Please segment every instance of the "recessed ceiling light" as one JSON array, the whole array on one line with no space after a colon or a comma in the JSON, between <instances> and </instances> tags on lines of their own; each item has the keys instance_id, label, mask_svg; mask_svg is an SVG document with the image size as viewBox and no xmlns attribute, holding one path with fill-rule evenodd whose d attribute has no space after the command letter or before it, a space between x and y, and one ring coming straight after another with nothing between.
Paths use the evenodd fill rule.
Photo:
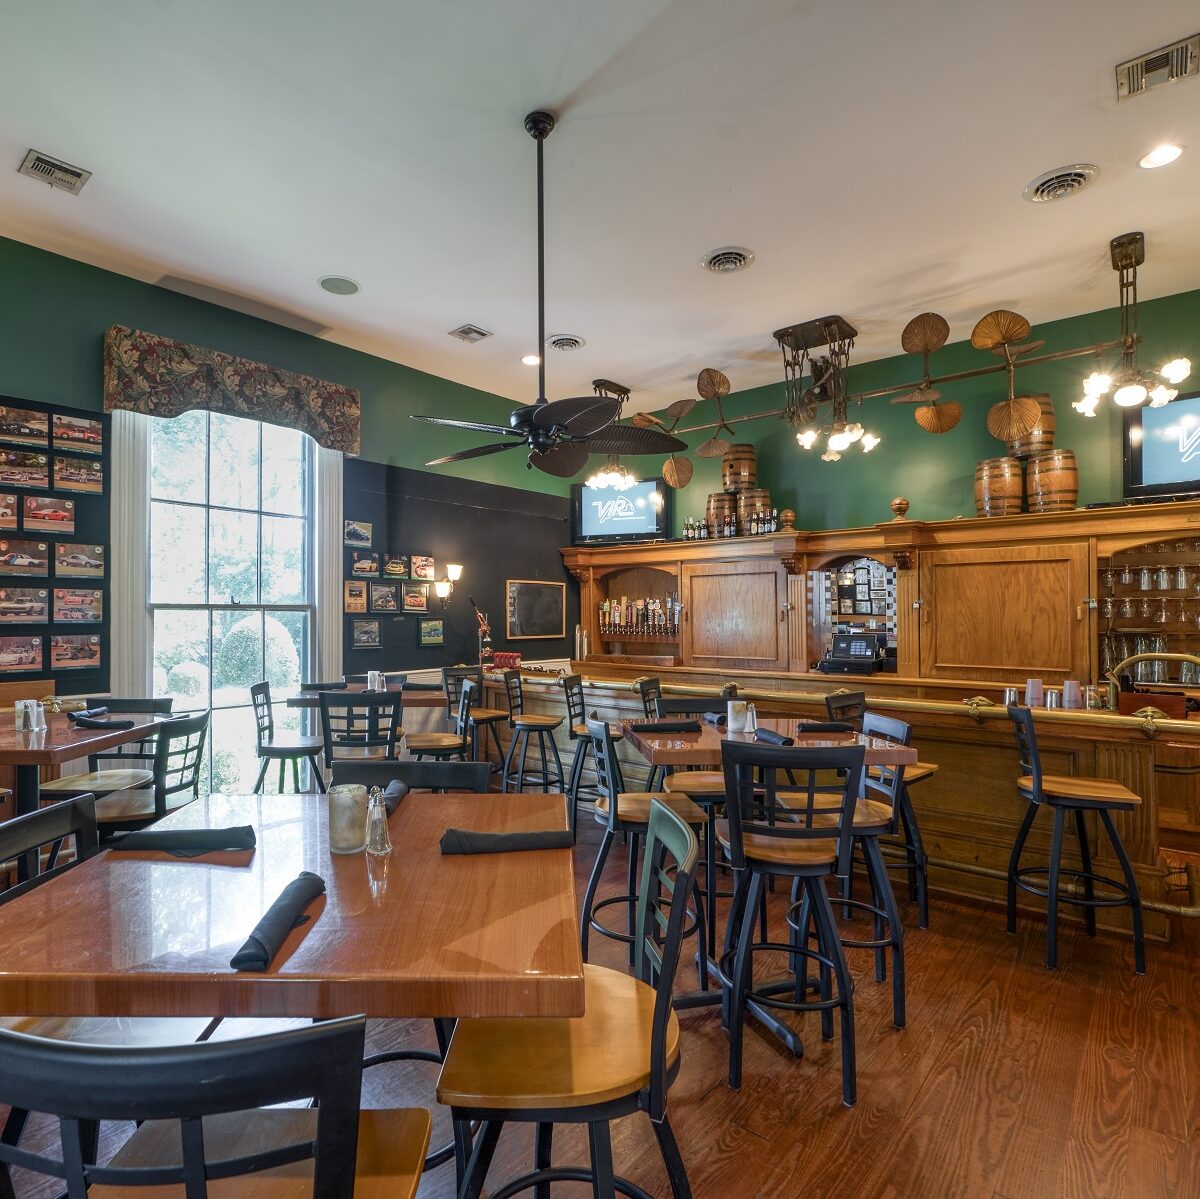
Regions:
<instances>
[{"instance_id":1,"label":"recessed ceiling light","mask_svg":"<svg viewBox=\"0 0 1200 1199\"><path fill-rule=\"evenodd\" d=\"M1153 169L1172 163L1182 155L1182 146L1166 143L1156 147L1150 152L1140 159L1139 166L1144 169Z\"/></svg>"},{"instance_id":2,"label":"recessed ceiling light","mask_svg":"<svg viewBox=\"0 0 1200 1199\"><path fill-rule=\"evenodd\" d=\"M323 289L332 294L342 296L353 295L360 291L360 285L355 281L347 277L335 275L331 275L320 278L319 283Z\"/></svg>"},{"instance_id":3,"label":"recessed ceiling light","mask_svg":"<svg viewBox=\"0 0 1200 1199\"><path fill-rule=\"evenodd\" d=\"M524 365L531 366L536 366L540 364L541 360L540 356L535 354L527 354L522 357L521 361Z\"/></svg>"}]
</instances>

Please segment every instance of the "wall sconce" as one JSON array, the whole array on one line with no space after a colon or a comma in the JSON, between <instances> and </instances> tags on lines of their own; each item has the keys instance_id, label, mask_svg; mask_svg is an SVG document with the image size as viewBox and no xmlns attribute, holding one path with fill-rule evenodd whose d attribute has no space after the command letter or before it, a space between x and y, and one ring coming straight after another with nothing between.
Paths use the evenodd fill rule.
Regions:
<instances>
[{"instance_id":1,"label":"wall sconce","mask_svg":"<svg viewBox=\"0 0 1200 1199\"><path fill-rule=\"evenodd\" d=\"M461 579L464 567L460 564L446 564L446 576L435 582L434 587L435 594L441 603L441 607L445 609L454 589L454 584Z\"/></svg>"}]
</instances>

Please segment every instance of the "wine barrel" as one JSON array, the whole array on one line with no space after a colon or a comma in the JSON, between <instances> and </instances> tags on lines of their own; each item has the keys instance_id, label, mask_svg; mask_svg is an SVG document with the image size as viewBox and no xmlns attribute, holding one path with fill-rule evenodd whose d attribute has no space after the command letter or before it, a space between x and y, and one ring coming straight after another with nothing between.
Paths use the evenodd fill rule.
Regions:
<instances>
[{"instance_id":1,"label":"wine barrel","mask_svg":"<svg viewBox=\"0 0 1200 1199\"><path fill-rule=\"evenodd\" d=\"M706 521L710 538L724 534L727 517L736 516L736 497L732 494L723 492L709 494L706 507Z\"/></svg>"},{"instance_id":2,"label":"wine barrel","mask_svg":"<svg viewBox=\"0 0 1200 1199\"><path fill-rule=\"evenodd\" d=\"M1027 464L1027 490L1029 511L1041 513L1075 509L1078 496L1078 471L1075 456L1070 449L1053 448L1039 453L1030 458Z\"/></svg>"},{"instance_id":3,"label":"wine barrel","mask_svg":"<svg viewBox=\"0 0 1200 1199\"><path fill-rule=\"evenodd\" d=\"M723 488L726 492L737 493L755 487L757 474L756 450L753 444L733 444L724 454L722 460L722 476Z\"/></svg>"},{"instance_id":4,"label":"wine barrel","mask_svg":"<svg viewBox=\"0 0 1200 1199\"><path fill-rule=\"evenodd\" d=\"M1053 448L1055 433L1055 416L1052 402L1049 394L1035 394L1027 397L1036 400L1039 404L1041 412L1038 422L1030 432L1021 437L1007 441L1008 454L1024 461L1036 454Z\"/></svg>"},{"instance_id":5,"label":"wine barrel","mask_svg":"<svg viewBox=\"0 0 1200 1199\"><path fill-rule=\"evenodd\" d=\"M771 508L770 492L766 489L758 488L753 488L738 492L736 497L737 505L737 520L739 533L750 534L750 519L753 513L757 512L761 515L769 515Z\"/></svg>"},{"instance_id":6,"label":"wine barrel","mask_svg":"<svg viewBox=\"0 0 1200 1199\"><path fill-rule=\"evenodd\" d=\"M1023 480L1020 462L1011 456L981 460L976 467L974 488L976 512L980 517L993 517L1020 513L1022 506Z\"/></svg>"}]
</instances>

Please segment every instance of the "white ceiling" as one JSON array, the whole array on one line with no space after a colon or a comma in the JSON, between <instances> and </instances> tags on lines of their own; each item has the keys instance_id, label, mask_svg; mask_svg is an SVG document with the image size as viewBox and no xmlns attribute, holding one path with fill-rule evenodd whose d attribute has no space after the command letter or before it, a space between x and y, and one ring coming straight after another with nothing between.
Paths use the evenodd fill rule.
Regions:
<instances>
[{"instance_id":1,"label":"white ceiling","mask_svg":"<svg viewBox=\"0 0 1200 1199\"><path fill-rule=\"evenodd\" d=\"M986 309L1013 306L1036 322L1113 305L1116 293L1106 243L1115 233L1144 228L1149 255L1139 283L1146 298L1200 287L1200 78L1117 106L1114 64L1197 30L1196 0L1012 0L1000 7L956 0L504 0L325 0L45 0L6 8L0 65L0 233L149 281L172 275L278 308L324 327L330 339L527 403L535 394L534 372L518 359L535 348L533 143L521 126L527 110L548 106L562 118L547 145L549 331L582 334L586 349L548 358L550 397L587 393L598 375L632 386L637 406L657 407L690 393L700 367L720 366L741 390L782 376L773 328L836 311L860 328L857 359L895 354L904 320L927 307L946 314L957 340ZM1061 204L1034 206L1020 199L1021 186L1045 169L1083 160L1101 168L1091 189ZM79 198L52 190L14 172L30 146L96 172ZM697 265L701 253L727 242L752 247L759 260L743 274L714 278ZM1157 171L1139 171L1136 159L1162 140L1189 147L1180 162ZM361 294L337 299L316 286L330 272L357 278ZM468 320L496 333L476 347L449 338L446 331Z\"/></svg>"}]
</instances>

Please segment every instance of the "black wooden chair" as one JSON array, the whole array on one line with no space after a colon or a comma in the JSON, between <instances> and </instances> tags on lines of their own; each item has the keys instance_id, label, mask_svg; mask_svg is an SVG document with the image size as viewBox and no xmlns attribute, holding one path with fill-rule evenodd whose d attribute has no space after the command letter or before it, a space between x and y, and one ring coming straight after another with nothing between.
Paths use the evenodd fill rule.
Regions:
<instances>
[{"instance_id":1,"label":"black wooden chair","mask_svg":"<svg viewBox=\"0 0 1200 1199\"><path fill-rule=\"evenodd\" d=\"M861 730L861 721L867 709L866 696L864 692L846 692L826 695L825 704L828 720L852 725L856 731Z\"/></svg>"},{"instance_id":2,"label":"black wooden chair","mask_svg":"<svg viewBox=\"0 0 1200 1199\"><path fill-rule=\"evenodd\" d=\"M510 670L503 673L512 737L504 763L502 777L502 790L523 791L527 781L545 792L564 789L565 778L554 735L565 717L548 714L527 714L524 710L524 696L520 670ZM525 765L531 735L537 737L541 766L540 770L527 771ZM548 748L554 763L554 770L550 771L547 754Z\"/></svg>"},{"instance_id":3,"label":"black wooden chair","mask_svg":"<svg viewBox=\"0 0 1200 1199\"><path fill-rule=\"evenodd\" d=\"M429 757L440 759L456 758L463 762L471 748L471 733L470 718L476 691L475 684L470 680L463 680L459 688L459 700L454 732L431 732L411 733L406 735L407 748L418 759Z\"/></svg>"},{"instance_id":4,"label":"black wooden chair","mask_svg":"<svg viewBox=\"0 0 1200 1199\"><path fill-rule=\"evenodd\" d=\"M635 684L643 705L644 716L648 720L656 719L656 702L662 694L661 680L656 677L644 677L636 680ZM645 785L647 791L661 790L664 772L662 768L651 765L649 769Z\"/></svg>"},{"instance_id":5,"label":"black wooden chair","mask_svg":"<svg viewBox=\"0 0 1200 1199\"><path fill-rule=\"evenodd\" d=\"M534 1187L538 1196L549 1195L553 1182L589 1182L596 1196L613 1196L616 1192L648 1198L646 1191L614 1175L609 1121L640 1111L648 1114L661 1151L673 1199L691 1199L686 1170L667 1114L667 1094L681 1064L679 1023L672 1007L672 988L679 960L697 851L696 837L685 821L657 802L650 808L636 919L637 936L635 977L596 966L585 966L585 1015L579 1019L465 1019L459 1021L438 1085L438 1101L451 1107L464 1177L459 1196L474 1199L480 1195L504 1122L535 1124L535 1171L490 1192L498 1198ZM552 1165L553 1126L557 1123L587 1124L591 1168ZM482 1122L473 1136L471 1121Z\"/></svg>"},{"instance_id":6,"label":"black wooden chair","mask_svg":"<svg viewBox=\"0 0 1200 1199\"><path fill-rule=\"evenodd\" d=\"M413 1199L430 1130L430 1114L423 1109L359 1110L365 1018L360 1016L320 1023L267 1036L168 1048L115 1048L60 1043L8 1032L0 1033L0 1103L57 1117L62 1154L34 1153L0 1141L0 1162L64 1181L69 1199L129 1199L147 1186L200 1198L210 1193L254 1195L272 1199L352 1199L357 1193ZM95 1125L101 1120L136 1121L140 1126L106 1165L96 1165ZM312 1107L268 1107L308 1099ZM215 1181L242 1178L241 1185Z\"/></svg>"},{"instance_id":7,"label":"black wooden chair","mask_svg":"<svg viewBox=\"0 0 1200 1199\"><path fill-rule=\"evenodd\" d=\"M490 783L490 768L487 762L475 762L399 760L391 761L337 761L333 768L332 779L335 784L354 784L385 789L392 780L404 781L413 791L458 792L487 793Z\"/></svg>"},{"instance_id":8,"label":"black wooden chair","mask_svg":"<svg viewBox=\"0 0 1200 1199\"><path fill-rule=\"evenodd\" d=\"M390 759L395 757L396 744L401 730L402 692L367 693L330 690L319 693L324 760L327 769L331 769L336 761L348 759L361 760Z\"/></svg>"},{"instance_id":9,"label":"black wooden chair","mask_svg":"<svg viewBox=\"0 0 1200 1199\"><path fill-rule=\"evenodd\" d=\"M498 773L502 767L504 753L498 737L497 725L508 720L509 716L507 709L490 708L482 706L484 695L482 666L462 666L442 668L442 686L447 702L447 721L453 724L457 716L459 693L464 680L469 680L476 686L476 692L471 713L470 722L473 758L479 758L480 729L485 730L483 735L485 759L487 752L487 737L489 733L496 753L497 761L492 765L493 773Z\"/></svg>"},{"instance_id":10,"label":"black wooden chair","mask_svg":"<svg viewBox=\"0 0 1200 1199\"><path fill-rule=\"evenodd\" d=\"M1017 792L1029 803L1010 856L1007 886L1007 932L1016 933L1016 889L1047 899L1047 969L1057 969L1057 907L1062 902L1083 908L1088 936L1096 936L1096 908L1130 906L1137 974L1145 974L1145 954L1142 907L1136 876L1112 817L1114 811L1131 812L1141 805L1141 798L1114 780L1087 777L1050 775L1043 773L1033 713L1025 706L1011 706L1007 709L1015 730L1021 775L1017 780ZM1038 811L1045 806L1054 814L1049 866L1020 867L1020 857ZM1123 881L1094 872L1085 814L1094 812L1103 826L1122 871ZM1082 869L1063 869L1062 862L1064 824L1073 812ZM1063 876L1082 884L1083 895L1059 891ZM1045 878L1045 887L1028 880ZM1108 891L1097 895L1097 884Z\"/></svg>"},{"instance_id":11,"label":"black wooden chair","mask_svg":"<svg viewBox=\"0 0 1200 1199\"><path fill-rule=\"evenodd\" d=\"M300 762L307 761L318 791L324 794L325 786L321 773L319 760L323 747L323 738L315 736L289 733L281 736L276 736L270 685L265 681L251 686L250 691L256 723L256 753L262 763L254 788L256 794L263 792L268 768L273 761L277 761L279 766L278 790L284 792L286 764L291 763L294 789L301 791Z\"/></svg>"}]
</instances>

